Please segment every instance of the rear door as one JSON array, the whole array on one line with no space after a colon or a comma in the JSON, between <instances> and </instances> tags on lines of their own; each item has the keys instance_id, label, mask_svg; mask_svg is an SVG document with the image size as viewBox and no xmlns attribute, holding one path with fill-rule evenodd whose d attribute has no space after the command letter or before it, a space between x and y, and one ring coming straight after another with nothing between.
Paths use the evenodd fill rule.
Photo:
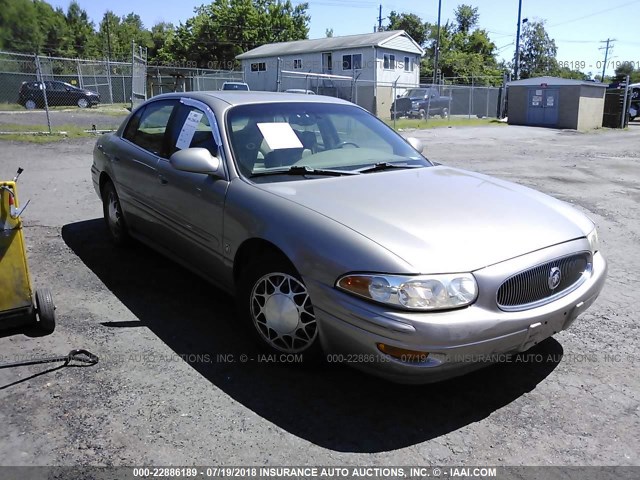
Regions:
<instances>
[{"instance_id":1,"label":"rear door","mask_svg":"<svg viewBox=\"0 0 640 480\"><path fill-rule=\"evenodd\" d=\"M167 99L151 102L137 111L129 120L117 149L104 153L111 161L113 175L118 193L130 227L140 234L153 238L158 234L159 225L163 220L158 211L158 200L160 181L158 177L157 164L161 158L167 158L168 152L165 135L169 122L179 99Z\"/></svg>"}]
</instances>

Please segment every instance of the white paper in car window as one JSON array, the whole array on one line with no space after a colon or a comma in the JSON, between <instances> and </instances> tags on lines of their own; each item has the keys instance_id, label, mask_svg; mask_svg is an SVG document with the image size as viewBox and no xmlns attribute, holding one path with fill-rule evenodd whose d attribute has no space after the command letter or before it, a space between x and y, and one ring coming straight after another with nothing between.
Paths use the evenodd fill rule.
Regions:
<instances>
[{"instance_id":1,"label":"white paper in car window","mask_svg":"<svg viewBox=\"0 0 640 480\"><path fill-rule=\"evenodd\" d=\"M195 132L201 120L203 113L196 110L192 110L189 114L181 130L176 143L176 147L179 149L184 149L189 147L193 138Z\"/></svg>"},{"instance_id":2,"label":"white paper in car window","mask_svg":"<svg viewBox=\"0 0 640 480\"><path fill-rule=\"evenodd\" d=\"M272 150L292 148L303 148L302 144L290 125L287 123L280 122L276 123L258 123L257 125L269 147Z\"/></svg>"}]
</instances>

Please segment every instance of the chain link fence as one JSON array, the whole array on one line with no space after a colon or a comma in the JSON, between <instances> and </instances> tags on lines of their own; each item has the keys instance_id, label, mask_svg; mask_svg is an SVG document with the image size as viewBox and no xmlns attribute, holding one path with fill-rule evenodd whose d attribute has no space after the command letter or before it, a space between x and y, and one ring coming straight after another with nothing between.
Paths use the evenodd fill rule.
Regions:
<instances>
[{"instance_id":1,"label":"chain link fence","mask_svg":"<svg viewBox=\"0 0 640 480\"><path fill-rule=\"evenodd\" d=\"M176 68L169 66L147 66L146 52L132 45L132 62L117 62L105 60L86 60L23 54L0 51L0 132L41 132L50 133L70 126L93 130L108 130L116 128L132 107L152 96L170 92L219 90L225 81L242 81L243 76L241 71Z\"/></svg>"},{"instance_id":2,"label":"chain link fence","mask_svg":"<svg viewBox=\"0 0 640 480\"><path fill-rule=\"evenodd\" d=\"M413 84L375 82L346 77L311 74L290 74L283 72L280 78L280 90L285 91L333 96L355 103L384 119L395 117L429 117L438 115L448 119L463 118L495 118L500 116L503 87L464 85L439 85L421 84L417 86ZM409 107L398 111L394 114L395 99L406 99Z\"/></svg>"}]
</instances>

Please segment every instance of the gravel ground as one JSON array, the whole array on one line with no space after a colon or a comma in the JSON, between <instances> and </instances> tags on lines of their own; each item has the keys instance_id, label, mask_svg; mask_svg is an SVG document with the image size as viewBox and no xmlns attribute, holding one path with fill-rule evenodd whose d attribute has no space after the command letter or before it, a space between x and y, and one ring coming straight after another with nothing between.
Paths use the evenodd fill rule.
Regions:
<instances>
[{"instance_id":1,"label":"gravel ground","mask_svg":"<svg viewBox=\"0 0 640 480\"><path fill-rule=\"evenodd\" d=\"M501 126L405 132L423 139L432 160L486 173L533 187L572 203L590 215L599 226L602 248L610 263L608 283L598 301L570 328L509 363L500 364L449 382L425 386L397 386L333 364L304 370L288 364L262 362L236 322L232 299L178 266L142 246L116 251L106 239L99 200L93 191L89 171L93 141L84 139L37 146L3 141L0 145L0 178L9 178L20 164L26 169L20 181L21 200L32 199L23 217L34 285L51 287L57 306L58 326L54 334L40 338L13 331L0 334L0 361L12 361L24 356L51 356L84 347L101 357L98 365L78 368L41 365L0 370L0 465L9 465L531 465L640 465L640 369L638 313L640 258L640 125L625 131L599 131L587 134L546 129ZM239 363L240 354L247 354L250 360ZM232 353L235 363L221 359Z\"/></svg>"}]
</instances>

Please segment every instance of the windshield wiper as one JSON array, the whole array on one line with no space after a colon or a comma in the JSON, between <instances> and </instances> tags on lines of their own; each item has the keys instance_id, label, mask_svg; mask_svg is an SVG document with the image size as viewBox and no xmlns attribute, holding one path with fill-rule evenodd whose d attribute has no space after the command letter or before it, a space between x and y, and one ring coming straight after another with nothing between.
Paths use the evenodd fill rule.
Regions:
<instances>
[{"instance_id":1,"label":"windshield wiper","mask_svg":"<svg viewBox=\"0 0 640 480\"><path fill-rule=\"evenodd\" d=\"M357 172L362 173L369 173L393 169L405 169L420 168L424 165L416 165L398 164L386 162L380 162L371 166L356 170Z\"/></svg>"},{"instance_id":2,"label":"windshield wiper","mask_svg":"<svg viewBox=\"0 0 640 480\"><path fill-rule=\"evenodd\" d=\"M299 166L295 165L285 169L273 169L257 172L251 175L251 178L263 176L282 175L297 175L301 176L310 175L337 176L352 175L360 174L356 171L335 170L329 169L318 169L307 166Z\"/></svg>"}]
</instances>

